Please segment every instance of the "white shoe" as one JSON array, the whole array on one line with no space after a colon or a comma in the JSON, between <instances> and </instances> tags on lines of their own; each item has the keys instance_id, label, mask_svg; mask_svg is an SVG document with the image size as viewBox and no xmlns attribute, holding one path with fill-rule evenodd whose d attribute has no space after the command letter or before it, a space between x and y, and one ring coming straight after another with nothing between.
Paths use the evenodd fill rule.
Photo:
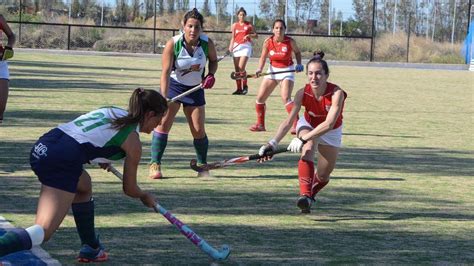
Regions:
<instances>
[{"instance_id":1,"label":"white shoe","mask_svg":"<svg viewBox=\"0 0 474 266\"><path fill-rule=\"evenodd\" d=\"M198 172L197 177L211 177L211 175L209 171L201 171L203 172Z\"/></svg>"}]
</instances>

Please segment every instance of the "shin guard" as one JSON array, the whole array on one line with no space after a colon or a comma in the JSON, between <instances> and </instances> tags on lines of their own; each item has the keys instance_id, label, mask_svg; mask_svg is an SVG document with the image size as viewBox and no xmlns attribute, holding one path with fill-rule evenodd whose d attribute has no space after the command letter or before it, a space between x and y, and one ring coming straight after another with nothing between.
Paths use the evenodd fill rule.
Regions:
<instances>
[{"instance_id":1,"label":"shin guard","mask_svg":"<svg viewBox=\"0 0 474 266\"><path fill-rule=\"evenodd\" d=\"M294 107L294 101L290 101L285 104L285 108L288 114L291 113L291 112ZM296 126L299 119L299 116L297 116L295 121L293 123L293 128L296 129Z\"/></svg>"},{"instance_id":2,"label":"shin guard","mask_svg":"<svg viewBox=\"0 0 474 266\"><path fill-rule=\"evenodd\" d=\"M81 203L72 203L72 210L74 218L76 225L77 231L83 245L86 244L93 248L99 247L99 242L97 236L95 232L94 217L94 202L92 198L90 201Z\"/></svg>"},{"instance_id":3,"label":"shin guard","mask_svg":"<svg viewBox=\"0 0 474 266\"><path fill-rule=\"evenodd\" d=\"M312 196L311 195L312 182L314 171L314 162L301 159L300 159L298 163L298 175L300 191L300 195L304 195L308 197Z\"/></svg>"},{"instance_id":4,"label":"shin guard","mask_svg":"<svg viewBox=\"0 0 474 266\"><path fill-rule=\"evenodd\" d=\"M161 160L167 145L168 138L168 134L154 131L153 130L153 134L151 146L151 159L150 164L153 163L161 164Z\"/></svg>"},{"instance_id":5,"label":"shin guard","mask_svg":"<svg viewBox=\"0 0 474 266\"><path fill-rule=\"evenodd\" d=\"M31 239L27 231L21 228L17 228L10 231L0 237L0 257L5 256L12 253L25 250L28 250L32 248L32 244Z\"/></svg>"},{"instance_id":6,"label":"shin guard","mask_svg":"<svg viewBox=\"0 0 474 266\"><path fill-rule=\"evenodd\" d=\"M256 103L255 109L256 107L257 120L257 124L260 125L264 126L265 124L265 116L266 104L264 103Z\"/></svg>"},{"instance_id":7,"label":"shin guard","mask_svg":"<svg viewBox=\"0 0 474 266\"><path fill-rule=\"evenodd\" d=\"M314 173L312 188L311 191L311 198L313 198L314 199L317 193L321 190L329 183L330 179L329 179L326 181L322 182L319 178L317 174L317 172Z\"/></svg>"},{"instance_id":8,"label":"shin guard","mask_svg":"<svg viewBox=\"0 0 474 266\"><path fill-rule=\"evenodd\" d=\"M200 139L194 139L193 143L197 157L197 160L199 164L207 164L207 155L209 143L208 141L207 134L204 138Z\"/></svg>"}]
</instances>

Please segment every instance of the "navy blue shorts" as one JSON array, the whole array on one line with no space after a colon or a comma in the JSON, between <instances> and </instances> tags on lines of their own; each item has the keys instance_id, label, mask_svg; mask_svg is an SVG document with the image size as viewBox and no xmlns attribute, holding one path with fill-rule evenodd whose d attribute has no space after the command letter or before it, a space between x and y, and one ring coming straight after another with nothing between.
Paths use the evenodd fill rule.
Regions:
<instances>
[{"instance_id":1,"label":"navy blue shorts","mask_svg":"<svg viewBox=\"0 0 474 266\"><path fill-rule=\"evenodd\" d=\"M55 128L40 137L31 150L30 157L30 162L31 168L38 177L39 180L42 184L72 193L76 193L78 181L83 171L83 164L87 163L85 152L79 143L74 139L59 129Z\"/></svg>"},{"instance_id":2,"label":"navy blue shorts","mask_svg":"<svg viewBox=\"0 0 474 266\"><path fill-rule=\"evenodd\" d=\"M183 106L202 106L206 104L205 99L204 93L204 89L200 89L190 94L185 96L177 101L183 104ZM177 96L190 89L193 88L198 85L198 84L194 86L187 86L182 84L178 82L172 78L170 78L169 89L167 97L170 99Z\"/></svg>"}]
</instances>

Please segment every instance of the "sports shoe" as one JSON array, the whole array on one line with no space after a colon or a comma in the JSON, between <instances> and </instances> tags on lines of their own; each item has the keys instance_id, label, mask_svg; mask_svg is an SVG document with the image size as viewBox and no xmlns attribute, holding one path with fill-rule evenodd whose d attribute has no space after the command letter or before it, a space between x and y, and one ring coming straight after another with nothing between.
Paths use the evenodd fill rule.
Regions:
<instances>
[{"instance_id":1,"label":"sports shoe","mask_svg":"<svg viewBox=\"0 0 474 266\"><path fill-rule=\"evenodd\" d=\"M242 91L243 92L240 94L245 95L248 93L248 86L246 85L244 85Z\"/></svg>"},{"instance_id":2,"label":"sports shoe","mask_svg":"<svg viewBox=\"0 0 474 266\"><path fill-rule=\"evenodd\" d=\"M91 262L100 262L107 261L108 259L108 255L105 251L104 247L100 244L99 243L99 247L95 249L86 244L84 244L80 250L79 255L77 258L78 262L88 263Z\"/></svg>"},{"instance_id":3,"label":"sports shoe","mask_svg":"<svg viewBox=\"0 0 474 266\"><path fill-rule=\"evenodd\" d=\"M253 125L248 129L251 131L255 132L266 131L265 127L263 126L265 125L259 124L255 124Z\"/></svg>"},{"instance_id":4,"label":"sports shoe","mask_svg":"<svg viewBox=\"0 0 474 266\"><path fill-rule=\"evenodd\" d=\"M203 172L198 172L197 177L210 177L211 175L209 171L201 171Z\"/></svg>"},{"instance_id":5,"label":"sports shoe","mask_svg":"<svg viewBox=\"0 0 474 266\"><path fill-rule=\"evenodd\" d=\"M309 197L305 195L301 196L300 196L297 201L297 207L300 208L301 212L302 213L307 214L311 212L311 207L314 201L314 200Z\"/></svg>"},{"instance_id":6,"label":"sports shoe","mask_svg":"<svg viewBox=\"0 0 474 266\"><path fill-rule=\"evenodd\" d=\"M237 90L232 93L232 95L243 95L244 94L242 90L237 89Z\"/></svg>"},{"instance_id":7,"label":"sports shoe","mask_svg":"<svg viewBox=\"0 0 474 266\"><path fill-rule=\"evenodd\" d=\"M149 170L149 178L154 179L159 179L163 178L163 176L161 170L161 165L155 162L151 164L150 163Z\"/></svg>"}]
</instances>

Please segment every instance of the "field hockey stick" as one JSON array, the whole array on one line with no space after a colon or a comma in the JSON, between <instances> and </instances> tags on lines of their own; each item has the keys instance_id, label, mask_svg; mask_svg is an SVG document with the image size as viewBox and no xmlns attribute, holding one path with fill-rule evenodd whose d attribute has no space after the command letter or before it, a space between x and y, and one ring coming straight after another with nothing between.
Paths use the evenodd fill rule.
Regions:
<instances>
[{"instance_id":1,"label":"field hockey stick","mask_svg":"<svg viewBox=\"0 0 474 266\"><path fill-rule=\"evenodd\" d=\"M212 258L214 260L221 261L226 260L229 256L231 251L229 245L224 245L218 250L214 248L210 245L202 238L195 233L191 228L186 225L167 210L157 203L153 208L156 212L161 214L183 234L187 238L202 251ZM114 167L110 164L109 171L111 172L117 177L123 181L123 175Z\"/></svg>"},{"instance_id":2,"label":"field hockey stick","mask_svg":"<svg viewBox=\"0 0 474 266\"><path fill-rule=\"evenodd\" d=\"M187 95L192 93L202 88L202 84L200 84L196 86L176 96L171 99L168 99L168 102L175 102L180 99Z\"/></svg>"},{"instance_id":3,"label":"field hockey stick","mask_svg":"<svg viewBox=\"0 0 474 266\"><path fill-rule=\"evenodd\" d=\"M230 76L233 80L245 79L252 78L257 78L262 76L278 74L285 73L296 72L296 70L286 70L284 71L280 71L264 73L260 73L257 77L257 74L248 74L245 76L241 76L235 72L232 72Z\"/></svg>"},{"instance_id":4,"label":"field hockey stick","mask_svg":"<svg viewBox=\"0 0 474 266\"><path fill-rule=\"evenodd\" d=\"M263 155L256 154L248 156L235 157L235 158L224 160L217 162L198 166L197 161L193 158L190 162L190 167L197 172L200 172L212 170L229 166L237 164L245 163L245 162L253 160L257 160L268 156L272 156L276 154L283 153L288 151L287 148L280 148L275 151L266 153Z\"/></svg>"},{"instance_id":5,"label":"field hockey stick","mask_svg":"<svg viewBox=\"0 0 474 266\"><path fill-rule=\"evenodd\" d=\"M225 58L226 57L233 54L233 50L236 48L241 44L239 43L234 47L232 48L232 52L228 50L224 53L224 55L218 58L217 62L219 62Z\"/></svg>"}]
</instances>

